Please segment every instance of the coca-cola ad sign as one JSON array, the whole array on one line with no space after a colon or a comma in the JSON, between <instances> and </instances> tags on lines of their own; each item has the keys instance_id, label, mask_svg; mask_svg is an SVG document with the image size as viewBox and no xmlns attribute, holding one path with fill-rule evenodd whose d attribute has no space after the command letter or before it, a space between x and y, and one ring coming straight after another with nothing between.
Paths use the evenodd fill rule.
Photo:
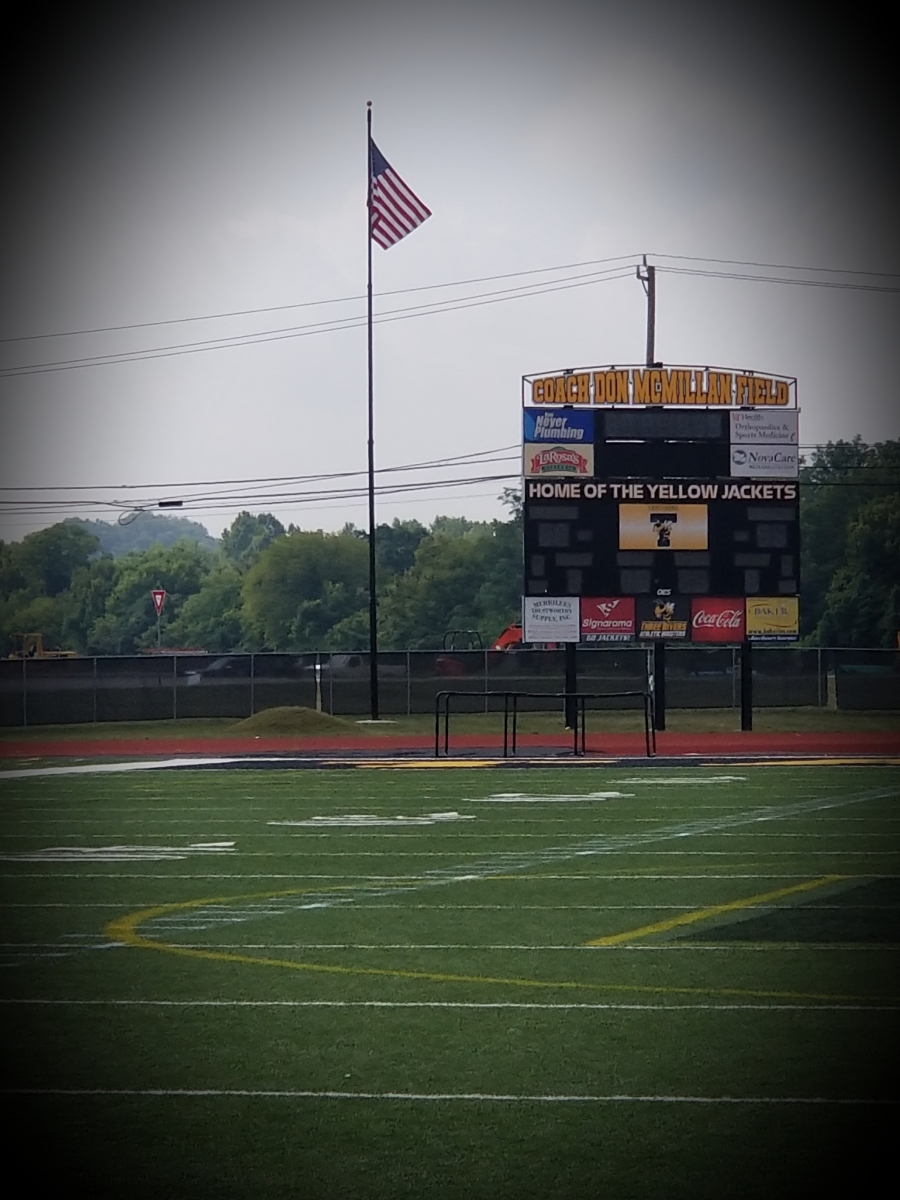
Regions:
<instances>
[{"instance_id":1,"label":"coca-cola ad sign","mask_svg":"<svg viewBox=\"0 0 900 1200\"><path fill-rule=\"evenodd\" d=\"M692 599L691 640L695 642L719 642L730 643L742 641L745 636L745 624L744 601L739 598L702 598L696 597Z\"/></svg>"},{"instance_id":2,"label":"coca-cola ad sign","mask_svg":"<svg viewBox=\"0 0 900 1200\"><path fill-rule=\"evenodd\" d=\"M591 642L628 641L635 637L635 602L633 597L592 598L582 597L580 608L582 641Z\"/></svg>"}]
</instances>

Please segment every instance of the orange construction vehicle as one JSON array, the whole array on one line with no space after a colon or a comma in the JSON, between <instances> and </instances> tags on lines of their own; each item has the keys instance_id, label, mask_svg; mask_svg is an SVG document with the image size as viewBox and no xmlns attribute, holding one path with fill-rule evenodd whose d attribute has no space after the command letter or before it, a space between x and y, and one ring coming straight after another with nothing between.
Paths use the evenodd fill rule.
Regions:
<instances>
[{"instance_id":1,"label":"orange construction vehicle","mask_svg":"<svg viewBox=\"0 0 900 1200\"><path fill-rule=\"evenodd\" d=\"M523 631L521 623L516 622L507 626L492 645L491 649L495 651L505 650L516 647L521 646L523 638Z\"/></svg>"}]
</instances>

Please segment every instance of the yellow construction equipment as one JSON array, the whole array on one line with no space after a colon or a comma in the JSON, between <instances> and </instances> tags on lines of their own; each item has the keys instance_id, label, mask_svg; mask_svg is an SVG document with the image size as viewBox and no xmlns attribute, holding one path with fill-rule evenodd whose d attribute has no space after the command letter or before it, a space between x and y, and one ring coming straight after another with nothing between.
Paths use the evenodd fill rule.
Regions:
<instances>
[{"instance_id":1,"label":"yellow construction equipment","mask_svg":"<svg viewBox=\"0 0 900 1200\"><path fill-rule=\"evenodd\" d=\"M79 657L75 651L45 649L42 633L15 633L11 635L12 650L8 657L12 659L49 659L72 658Z\"/></svg>"}]
</instances>

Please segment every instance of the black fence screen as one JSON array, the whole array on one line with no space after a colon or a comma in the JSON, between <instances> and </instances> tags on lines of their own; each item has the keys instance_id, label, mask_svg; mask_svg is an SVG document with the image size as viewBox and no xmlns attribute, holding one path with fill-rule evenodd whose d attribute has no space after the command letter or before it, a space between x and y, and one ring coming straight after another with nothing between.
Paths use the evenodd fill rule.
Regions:
<instances>
[{"instance_id":1,"label":"black fence screen","mask_svg":"<svg viewBox=\"0 0 900 1200\"><path fill-rule=\"evenodd\" d=\"M370 708L369 655L362 653L162 655L60 659L0 660L0 724L10 726L198 718L242 718L275 706L300 705L340 715L366 717ZM433 713L437 693L450 690L556 693L566 690L563 651L509 650L380 653L378 666L379 706L381 716ZM851 709L900 710L900 651L755 646L753 652L754 706L758 708L812 706ZM668 708L740 708L739 647L669 646L665 661ZM578 690L585 692L641 690L647 682L649 657L647 646L580 646L577 651ZM538 697L522 701L523 710L547 708Z\"/></svg>"}]
</instances>

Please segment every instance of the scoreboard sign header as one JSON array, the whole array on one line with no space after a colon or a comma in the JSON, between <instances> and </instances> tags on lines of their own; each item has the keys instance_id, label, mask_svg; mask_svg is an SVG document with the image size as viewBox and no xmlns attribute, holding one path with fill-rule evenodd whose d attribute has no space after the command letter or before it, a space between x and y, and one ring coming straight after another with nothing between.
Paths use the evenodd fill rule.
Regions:
<instances>
[{"instance_id":1,"label":"scoreboard sign header","mask_svg":"<svg viewBox=\"0 0 900 1200\"><path fill-rule=\"evenodd\" d=\"M523 400L526 405L545 406L689 405L707 407L750 408L770 406L785 409L796 408L796 382L794 378L702 366L661 366L614 366L568 369L550 374L523 376Z\"/></svg>"}]
</instances>

